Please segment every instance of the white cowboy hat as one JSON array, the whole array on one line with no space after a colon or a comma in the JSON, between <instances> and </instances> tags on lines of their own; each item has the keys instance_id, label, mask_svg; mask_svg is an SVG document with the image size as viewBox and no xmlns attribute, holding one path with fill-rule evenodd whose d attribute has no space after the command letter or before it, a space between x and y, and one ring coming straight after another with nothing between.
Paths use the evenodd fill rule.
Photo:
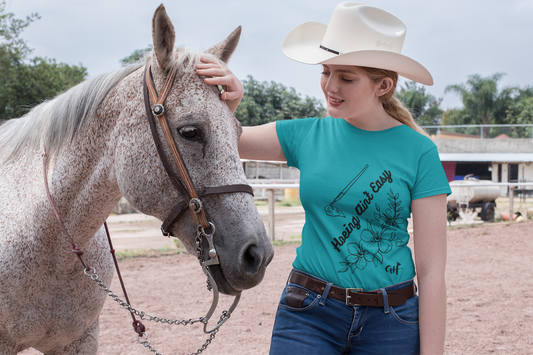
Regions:
<instances>
[{"instance_id":1,"label":"white cowboy hat","mask_svg":"<svg viewBox=\"0 0 533 355\"><path fill-rule=\"evenodd\" d=\"M433 85L433 78L427 69L419 63L401 53L406 31L406 26L400 19L388 12L372 6L354 2L343 2L336 7L328 25L315 22L307 22L293 29L286 37L282 45L282 52L291 59L307 64L330 64L363 66L391 70L408 79L427 85Z\"/></svg>"}]
</instances>

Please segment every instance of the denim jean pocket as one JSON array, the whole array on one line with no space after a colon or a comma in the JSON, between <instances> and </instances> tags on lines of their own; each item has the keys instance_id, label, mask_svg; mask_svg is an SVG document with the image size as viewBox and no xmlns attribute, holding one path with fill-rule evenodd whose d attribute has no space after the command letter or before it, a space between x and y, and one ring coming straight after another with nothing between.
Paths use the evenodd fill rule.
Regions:
<instances>
[{"instance_id":1,"label":"denim jean pocket","mask_svg":"<svg viewBox=\"0 0 533 355\"><path fill-rule=\"evenodd\" d=\"M406 303L400 306L395 307L391 307L391 312L397 320L405 324L416 325L419 323L419 314L418 295L416 295L408 299Z\"/></svg>"},{"instance_id":2,"label":"denim jean pocket","mask_svg":"<svg viewBox=\"0 0 533 355\"><path fill-rule=\"evenodd\" d=\"M310 308L317 300L319 298L317 294L304 288L290 284L286 286L280 301L280 306L291 309L298 310L304 310Z\"/></svg>"}]
</instances>

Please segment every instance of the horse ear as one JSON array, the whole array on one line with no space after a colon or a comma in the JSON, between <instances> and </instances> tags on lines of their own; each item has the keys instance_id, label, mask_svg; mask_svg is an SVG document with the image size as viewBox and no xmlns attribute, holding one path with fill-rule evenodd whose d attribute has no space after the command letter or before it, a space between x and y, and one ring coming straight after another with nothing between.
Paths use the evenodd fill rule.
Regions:
<instances>
[{"instance_id":1,"label":"horse ear","mask_svg":"<svg viewBox=\"0 0 533 355\"><path fill-rule=\"evenodd\" d=\"M164 5L162 3L156 10L153 17L152 24L153 49L160 68L164 71L168 71L170 68L174 60L173 56L174 56L173 50L175 41L175 31L172 23L166 12Z\"/></svg>"},{"instance_id":2,"label":"horse ear","mask_svg":"<svg viewBox=\"0 0 533 355\"><path fill-rule=\"evenodd\" d=\"M222 62L227 63L235 50L238 44L240 37L242 28L239 26L224 40L208 49L206 52L214 55L219 58Z\"/></svg>"}]
</instances>

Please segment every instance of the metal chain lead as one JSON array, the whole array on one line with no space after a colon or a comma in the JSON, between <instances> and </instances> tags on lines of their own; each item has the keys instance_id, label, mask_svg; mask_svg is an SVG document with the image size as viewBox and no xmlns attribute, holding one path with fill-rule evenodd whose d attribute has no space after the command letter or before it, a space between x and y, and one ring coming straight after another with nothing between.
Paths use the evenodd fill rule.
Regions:
<instances>
[{"instance_id":1,"label":"metal chain lead","mask_svg":"<svg viewBox=\"0 0 533 355\"><path fill-rule=\"evenodd\" d=\"M110 297L121 306L130 312L138 316L141 320L145 320L150 321L172 325L192 325L196 323L201 323L205 324L205 319L201 317L197 319L179 320L167 319L149 315L143 311L139 311L123 300L105 285L99 278L94 267L89 267L93 273L89 274L87 270L84 270L85 275L89 276L92 280L96 282L104 291Z\"/></svg>"},{"instance_id":2,"label":"metal chain lead","mask_svg":"<svg viewBox=\"0 0 533 355\"><path fill-rule=\"evenodd\" d=\"M90 267L84 270L84 274L88 276L94 281L103 289L105 293L121 306L130 312L136 315L142 320L157 322L170 325L192 325L196 323L203 323L204 327L208 324L204 317L201 317L197 319L179 320L167 319L149 315L143 311L139 311L123 300L117 295L112 292L99 278L94 267ZM230 316L228 311L224 310L222 313L218 323L219 325L209 332L209 336L201 347L195 352L187 354L189 355L200 355L211 343L220 329L220 327ZM203 228L199 224L196 238L197 252L198 260L202 266L204 262L203 253L203 249L201 245L202 239L206 234ZM137 336L137 341L150 351L156 355L163 355L156 350L149 342L147 333L145 332ZM212 287L208 277L207 282L207 289L212 292ZM92 274L87 273L92 269ZM146 339L142 340L141 336Z\"/></svg>"},{"instance_id":3,"label":"metal chain lead","mask_svg":"<svg viewBox=\"0 0 533 355\"><path fill-rule=\"evenodd\" d=\"M203 351L207 349L207 348L215 338L216 334L219 330L219 328L217 329L211 333L209 337L204 343L197 351L192 353L188 353L188 355L200 355ZM147 334L144 332L141 334L147 339L145 340L141 340L141 336L139 335L138 334L137 340L138 342L149 350L156 355L164 355L160 353L154 348L154 347L150 345ZM223 319L225 315L223 313L220 320L222 320Z\"/></svg>"},{"instance_id":4,"label":"metal chain lead","mask_svg":"<svg viewBox=\"0 0 533 355\"><path fill-rule=\"evenodd\" d=\"M87 269L83 272L94 281L103 289L105 293L121 306L130 312L138 316L143 320L153 321L170 325L192 325L196 323L201 323L205 325L207 323L203 316L197 319L179 320L168 319L152 316L142 311L135 309L131 305L124 301L105 285L99 278L94 267L89 267L92 271L92 275L88 273ZM209 337L204 343L196 352L190 353L187 355L199 355L210 345L220 328L218 328L211 332ZM137 340L139 343L156 355L162 355L149 343L147 334L143 331L142 335L147 339L141 340L141 335L138 335ZM228 312L224 310L220 318L219 323L229 319Z\"/></svg>"}]
</instances>

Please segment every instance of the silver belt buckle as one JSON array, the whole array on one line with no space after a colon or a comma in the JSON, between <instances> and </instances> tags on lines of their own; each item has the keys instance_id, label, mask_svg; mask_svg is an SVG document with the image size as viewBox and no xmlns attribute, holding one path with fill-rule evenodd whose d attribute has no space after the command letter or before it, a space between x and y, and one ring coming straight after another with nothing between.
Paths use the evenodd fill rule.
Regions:
<instances>
[{"instance_id":1,"label":"silver belt buckle","mask_svg":"<svg viewBox=\"0 0 533 355\"><path fill-rule=\"evenodd\" d=\"M348 306L352 305L349 300L351 298L350 293L351 292L361 292L364 290L361 288L347 288L345 289L346 295L346 305Z\"/></svg>"}]
</instances>

